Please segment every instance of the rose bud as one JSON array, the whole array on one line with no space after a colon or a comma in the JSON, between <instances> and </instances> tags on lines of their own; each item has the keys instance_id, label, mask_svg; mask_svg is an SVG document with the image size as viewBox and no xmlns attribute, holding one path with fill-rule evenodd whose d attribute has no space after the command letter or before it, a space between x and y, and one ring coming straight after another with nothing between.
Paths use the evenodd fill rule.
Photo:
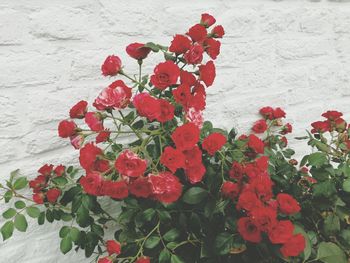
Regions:
<instances>
[{"instance_id":1,"label":"rose bud","mask_svg":"<svg viewBox=\"0 0 350 263\"><path fill-rule=\"evenodd\" d=\"M84 118L85 114L87 111L87 107L88 103L86 101L82 100L83 101L80 101L71 108L69 114L70 114L70 118L76 118L80 119Z\"/></svg>"},{"instance_id":2,"label":"rose bud","mask_svg":"<svg viewBox=\"0 0 350 263\"><path fill-rule=\"evenodd\" d=\"M44 194L41 192L33 194L32 198L35 203L39 204L43 204L44 202Z\"/></svg>"},{"instance_id":3,"label":"rose bud","mask_svg":"<svg viewBox=\"0 0 350 263\"><path fill-rule=\"evenodd\" d=\"M51 203L55 203L60 195L61 195L61 190L56 188L51 188L53 189L49 189L46 194L47 198L47 200Z\"/></svg>"},{"instance_id":4,"label":"rose bud","mask_svg":"<svg viewBox=\"0 0 350 263\"><path fill-rule=\"evenodd\" d=\"M109 255L115 254L118 255L121 253L121 246L119 242L112 240L108 240L106 243L107 251Z\"/></svg>"},{"instance_id":5,"label":"rose bud","mask_svg":"<svg viewBox=\"0 0 350 263\"><path fill-rule=\"evenodd\" d=\"M222 38L224 35L225 34L224 29L221 25L217 25L219 26L215 26L211 32L211 34L212 34L214 38Z\"/></svg>"},{"instance_id":6,"label":"rose bud","mask_svg":"<svg viewBox=\"0 0 350 263\"><path fill-rule=\"evenodd\" d=\"M59 165L54 169L54 173L57 174L55 175L59 177L63 175L65 171L65 166L61 165Z\"/></svg>"},{"instance_id":7,"label":"rose bud","mask_svg":"<svg viewBox=\"0 0 350 263\"><path fill-rule=\"evenodd\" d=\"M120 58L117 56L111 55L109 56L108 56L101 67L102 74L105 76L116 76L121 69L121 65L122 66Z\"/></svg>"},{"instance_id":8,"label":"rose bud","mask_svg":"<svg viewBox=\"0 0 350 263\"><path fill-rule=\"evenodd\" d=\"M77 132L75 131L77 127L75 123L72 121L64 120L59 123L58 130L59 136L63 138L67 138L74 135Z\"/></svg>"},{"instance_id":9,"label":"rose bud","mask_svg":"<svg viewBox=\"0 0 350 263\"><path fill-rule=\"evenodd\" d=\"M201 19L200 24L206 26L204 27L209 27L215 23L216 21L216 20L212 15L205 13L201 15Z\"/></svg>"},{"instance_id":10,"label":"rose bud","mask_svg":"<svg viewBox=\"0 0 350 263\"><path fill-rule=\"evenodd\" d=\"M140 60L141 60L147 57L151 50L150 48L144 46L144 44L140 43L131 43L133 44L129 44L126 48L126 51L129 56L135 59Z\"/></svg>"}]
</instances>

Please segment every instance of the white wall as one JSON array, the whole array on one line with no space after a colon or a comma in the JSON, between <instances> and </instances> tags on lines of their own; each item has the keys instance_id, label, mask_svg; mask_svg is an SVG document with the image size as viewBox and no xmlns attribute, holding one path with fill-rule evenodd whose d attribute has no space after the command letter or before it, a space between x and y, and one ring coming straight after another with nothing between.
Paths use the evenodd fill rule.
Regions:
<instances>
[{"instance_id":1,"label":"white wall","mask_svg":"<svg viewBox=\"0 0 350 263\"><path fill-rule=\"evenodd\" d=\"M202 12L210 12L225 27L226 33L222 47L222 54L217 61L217 79L214 86L209 89L208 105L206 116L218 126L227 128L234 126L244 133L257 117L256 112L262 105L282 106L288 112L288 120L294 124L296 135L303 135L310 122L317 120L325 109L339 109L350 119L350 1L262 0L203 0L199 1L177 0L135 0L123 1L91 0L62 0L58 1L34 0L0 0L0 180L5 179L11 170L21 168L23 174L34 176L37 169L46 162L59 163L76 163L77 152L70 147L68 141L58 138L56 129L58 121L68 116L68 109L80 99L92 100L102 88L110 83L100 75L100 65L106 56L113 53L121 56L127 69L134 70L137 63L126 57L124 49L128 43L153 41L168 45L173 34L185 32L190 26L197 22ZM39 228L32 223L27 234L20 234L5 243L0 242L0 262L16 263L71 262L90 262L73 252L66 256L59 254L58 224ZM290 139L302 154L306 147Z\"/></svg>"}]
</instances>

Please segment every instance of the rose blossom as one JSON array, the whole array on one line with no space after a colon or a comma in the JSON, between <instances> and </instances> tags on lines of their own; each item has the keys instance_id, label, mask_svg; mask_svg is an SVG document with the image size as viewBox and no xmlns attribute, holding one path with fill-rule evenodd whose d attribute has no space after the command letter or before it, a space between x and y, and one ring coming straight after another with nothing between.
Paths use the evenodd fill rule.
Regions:
<instances>
[{"instance_id":1,"label":"rose blossom","mask_svg":"<svg viewBox=\"0 0 350 263\"><path fill-rule=\"evenodd\" d=\"M73 121L64 120L60 122L58 128L58 132L59 136L63 138L67 138L71 136L75 135L77 126L76 125Z\"/></svg>"},{"instance_id":2,"label":"rose blossom","mask_svg":"<svg viewBox=\"0 0 350 263\"><path fill-rule=\"evenodd\" d=\"M121 252L121 247L120 243L114 240L107 240L106 243L106 248L109 255L113 255L114 254L119 255Z\"/></svg>"},{"instance_id":3,"label":"rose blossom","mask_svg":"<svg viewBox=\"0 0 350 263\"><path fill-rule=\"evenodd\" d=\"M131 43L133 44L129 44L126 48L126 51L129 56L135 59L140 60L145 59L149 53L150 53L151 49L147 47L145 47L145 44L139 43Z\"/></svg>"},{"instance_id":4,"label":"rose blossom","mask_svg":"<svg viewBox=\"0 0 350 263\"><path fill-rule=\"evenodd\" d=\"M204 82L207 87L211 86L213 83L216 76L216 70L213 61L209 61L204 65L200 65L199 68L200 79Z\"/></svg>"},{"instance_id":5,"label":"rose blossom","mask_svg":"<svg viewBox=\"0 0 350 263\"><path fill-rule=\"evenodd\" d=\"M204 139L202 143L202 148L208 152L208 154L213 156L216 152L220 150L227 141L226 137L223 134L219 133L216 132L211 134Z\"/></svg>"},{"instance_id":6,"label":"rose blossom","mask_svg":"<svg viewBox=\"0 0 350 263\"><path fill-rule=\"evenodd\" d=\"M183 35L178 35L178 34L174 36L174 37L169 48L169 51L178 54L182 54L189 50L190 46L191 48L191 42L189 38Z\"/></svg>"},{"instance_id":7,"label":"rose blossom","mask_svg":"<svg viewBox=\"0 0 350 263\"><path fill-rule=\"evenodd\" d=\"M183 150L188 150L192 148L198 143L200 134L200 131L198 127L192 123L188 123L178 127L177 127L171 136L177 148Z\"/></svg>"},{"instance_id":8,"label":"rose blossom","mask_svg":"<svg viewBox=\"0 0 350 263\"><path fill-rule=\"evenodd\" d=\"M82 100L83 101L80 101L71 108L69 114L71 119L72 118L76 118L80 119L84 118L85 114L87 111L87 107L88 103L86 101Z\"/></svg>"},{"instance_id":9,"label":"rose blossom","mask_svg":"<svg viewBox=\"0 0 350 263\"><path fill-rule=\"evenodd\" d=\"M118 74L118 73L121 69L121 61L119 57L114 55L109 55L111 56L108 56L101 67L102 74L105 76L113 76Z\"/></svg>"},{"instance_id":10,"label":"rose blossom","mask_svg":"<svg viewBox=\"0 0 350 263\"><path fill-rule=\"evenodd\" d=\"M121 153L118 157L115 162L115 167L120 174L125 175L131 177L137 177L143 175L146 170L147 166L147 161L140 158L136 154L129 150L125 150L125 151Z\"/></svg>"},{"instance_id":11,"label":"rose blossom","mask_svg":"<svg viewBox=\"0 0 350 263\"><path fill-rule=\"evenodd\" d=\"M163 90L168 87L177 83L178 78L180 75L180 70L178 66L172 61L165 61L167 62L160 63L155 67L154 71L154 75L151 76L151 83L157 88L161 90Z\"/></svg>"}]
</instances>

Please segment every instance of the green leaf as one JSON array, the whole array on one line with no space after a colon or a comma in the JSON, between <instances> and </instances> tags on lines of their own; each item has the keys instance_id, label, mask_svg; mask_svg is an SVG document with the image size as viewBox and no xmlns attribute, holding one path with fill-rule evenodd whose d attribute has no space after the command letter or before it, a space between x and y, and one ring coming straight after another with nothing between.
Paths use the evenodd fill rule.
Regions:
<instances>
[{"instance_id":1,"label":"green leaf","mask_svg":"<svg viewBox=\"0 0 350 263\"><path fill-rule=\"evenodd\" d=\"M70 227L66 226L64 226L60 229L59 233L59 237L62 238L66 237L69 233L70 231Z\"/></svg>"},{"instance_id":2,"label":"green leaf","mask_svg":"<svg viewBox=\"0 0 350 263\"><path fill-rule=\"evenodd\" d=\"M178 229L174 228L170 230L164 234L163 238L164 240L169 242L174 241L180 237L180 231Z\"/></svg>"},{"instance_id":3,"label":"green leaf","mask_svg":"<svg viewBox=\"0 0 350 263\"><path fill-rule=\"evenodd\" d=\"M18 209L22 209L26 207L26 206L25 202L24 202L20 200L21 201L16 201L15 203L15 207Z\"/></svg>"},{"instance_id":4,"label":"green leaf","mask_svg":"<svg viewBox=\"0 0 350 263\"><path fill-rule=\"evenodd\" d=\"M233 237L231 234L227 233L220 233L216 238L214 244L214 249L215 253L219 255L223 255L228 254L232 246L233 238Z\"/></svg>"},{"instance_id":5,"label":"green leaf","mask_svg":"<svg viewBox=\"0 0 350 263\"><path fill-rule=\"evenodd\" d=\"M325 263L347 263L347 261L345 253L335 244L331 242L321 242L318 249L317 254L317 259Z\"/></svg>"},{"instance_id":6,"label":"green leaf","mask_svg":"<svg viewBox=\"0 0 350 263\"><path fill-rule=\"evenodd\" d=\"M152 236L148 238L145 243L145 247L149 249L155 248L159 243L160 242L160 238L157 236Z\"/></svg>"},{"instance_id":7,"label":"green leaf","mask_svg":"<svg viewBox=\"0 0 350 263\"><path fill-rule=\"evenodd\" d=\"M73 227L70 229L70 233L69 234L73 242L77 242L79 240L80 236L80 232L77 228Z\"/></svg>"},{"instance_id":8,"label":"green leaf","mask_svg":"<svg viewBox=\"0 0 350 263\"><path fill-rule=\"evenodd\" d=\"M167 263L169 262L171 258L171 254L168 249L164 248L159 255L159 263Z\"/></svg>"},{"instance_id":9,"label":"green leaf","mask_svg":"<svg viewBox=\"0 0 350 263\"><path fill-rule=\"evenodd\" d=\"M7 203L11 200L13 196L13 192L10 190L8 191L6 191L4 195L5 204L6 203Z\"/></svg>"},{"instance_id":10,"label":"green leaf","mask_svg":"<svg viewBox=\"0 0 350 263\"><path fill-rule=\"evenodd\" d=\"M26 231L28 226L27 221L24 215L20 214L17 214L15 218L14 223L15 228L19 231L24 232Z\"/></svg>"},{"instance_id":11,"label":"green leaf","mask_svg":"<svg viewBox=\"0 0 350 263\"><path fill-rule=\"evenodd\" d=\"M36 207L27 207L26 210L27 214L31 217L34 218L38 218L40 214L40 209Z\"/></svg>"},{"instance_id":12,"label":"green leaf","mask_svg":"<svg viewBox=\"0 0 350 263\"><path fill-rule=\"evenodd\" d=\"M338 232L340 231L340 222L339 217L333 214L330 214L325 218L324 223L323 229L326 235L334 235Z\"/></svg>"},{"instance_id":13,"label":"green leaf","mask_svg":"<svg viewBox=\"0 0 350 263\"><path fill-rule=\"evenodd\" d=\"M156 211L152 208L148 208L150 209L145 210L142 214L143 219L148 222L152 220L156 213Z\"/></svg>"},{"instance_id":14,"label":"green leaf","mask_svg":"<svg viewBox=\"0 0 350 263\"><path fill-rule=\"evenodd\" d=\"M144 47L150 48L153 52L158 52L160 49L159 45L156 44L152 42L149 42L145 44Z\"/></svg>"},{"instance_id":15,"label":"green leaf","mask_svg":"<svg viewBox=\"0 0 350 263\"><path fill-rule=\"evenodd\" d=\"M350 194L350 179L346 179L343 183L342 187L345 192L349 192Z\"/></svg>"},{"instance_id":16,"label":"green leaf","mask_svg":"<svg viewBox=\"0 0 350 263\"><path fill-rule=\"evenodd\" d=\"M321 152L317 152L309 155L308 160L309 164L312 166L319 167L326 163L327 163L327 158L326 154L325 154Z\"/></svg>"},{"instance_id":17,"label":"green leaf","mask_svg":"<svg viewBox=\"0 0 350 263\"><path fill-rule=\"evenodd\" d=\"M65 254L69 252L72 248L72 241L70 236L68 234L66 237L61 240L60 245L60 249L63 254Z\"/></svg>"},{"instance_id":18,"label":"green leaf","mask_svg":"<svg viewBox=\"0 0 350 263\"><path fill-rule=\"evenodd\" d=\"M3 242L4 241L8 239L12 236L14 229L14 225L12 221L9 221L5 223L1 228L1 230L0 230L3 238Z\"/></svg>"},{"instance_id":19,"label":"green leaf","mask_svg":"<svg viewBox=\"0 0 350 263\"><path fill-rule=\"evenodd\" d=\"M17 212L16 211L15 209L11 208L7 209L5 212L4 211L2 215L5 219L9 219L15 216Z\"/></svg>"},{"instance_id":20,"label":"green leaf","mask_svg":"<svg viewBox=\"0 0 350 263\"><path fill-rule=\"evenodd\" d=\"M336 190L334 183L330 180L327 181L315 184L314 185L314 196L316 197L320 197L322 196L328 198L332 197L337 191Z\"/></svg>"},{"instance_id":21,"label":"green leaf","mask_svg":"<svg viewBox=\"0 0 350 263\"><path fill-rule=\"evenodd\" d=\"M52 178L52 182L59 186L63 186L67 184L68 182L68 180L64 177L60 176L62 177L57 177L53 179Z\"/></svg>"},{"instance_id":22,"label":"green leaf","mask_svg":"<svg viewBox=\"0 0 350 263\"><path fill-rule=\"evenodd\" d=\"M26 178L27 177L19 177L15 182L13 185L13 187L15 190L19 190L25 188L27 186L28 182Z\"/></svg>"},{"instance_id":23,"label":"green leaf","mask_svg":"<svg viewBox=\"0 0 350 263\"><path fill-rule=\"evenodd\" d=\"M186 191L182 198L183 201L188 204L197 204L199 203L207 197L208 193L206 190L200 187L193 187Z\"/></svg>"},{"instance_id":24,"label":"green leaf","mask_svg":"<svg viewBox=\"0 0 350 263\"><path fill-rule=\"evenodd\" d=\"M41 212L38 218L38 223L39 225L43 225L45 221L45 212L43 212L45 211Z\"/></svg>"},{"instance_id":25,"label":"green leaf","mask_svg":"<svg viewBox=\"0 0 350 263\"><path fill-rule=\"evenodd\" d=\"M172 254L171 259L171 263L185 263L185 261L183 260L178 256L174 254Z\"/></svg>"}]
</instances>

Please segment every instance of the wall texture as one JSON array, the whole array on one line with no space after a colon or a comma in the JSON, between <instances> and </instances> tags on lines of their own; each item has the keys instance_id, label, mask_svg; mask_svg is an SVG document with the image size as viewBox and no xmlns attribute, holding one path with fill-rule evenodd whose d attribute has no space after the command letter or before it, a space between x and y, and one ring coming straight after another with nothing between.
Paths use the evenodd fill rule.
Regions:
<instances>
[{"instance_id":1,"label":"wall texture","mask_svg":"<svg viewBox=\"0 0 350 263\"><path fill-rule=\"evenodd\" d=\"M100 65L106 56L114 53L126 58L124 49L127 43L152 41L167 44L174 33L181 33L197 21L202 12L211 12L226 29L226 36L222 42L222 54L217 61L217 79L215 85L209 89L208 106L206 114L217 126L227 128L234 126L244 133L257 117L256 112L262 105L282 106L288 112L288 120L295 125L295 135L304 135L309 123L317 119L324 110L337 109L345 113L346 117L350 119L350 1L304 0L275 1L269 0L203 0L199 1L177 0L139 0L119 1L97 0L62 0L58 1L32 0L1 0L0 8L0 180L4 180L12 169L21 168L23 174L34 176L37 169L44 163L76 163L77 152L72 149L67 141L58 138L56 129L58 121L66 117L71 106L80 99L92 100L100 89L110 82L100 76ZM27 234L17 235L6 243L0 242L0 262L16 263L71 262L91 262L72 252L65 257L59 253L58 224L39 228L32 223ZM290 141L301 153L307 148L290 136ZM124 59L125 66L132 71L136 66L134 61Z\"/></svg>"}]
</instances>

